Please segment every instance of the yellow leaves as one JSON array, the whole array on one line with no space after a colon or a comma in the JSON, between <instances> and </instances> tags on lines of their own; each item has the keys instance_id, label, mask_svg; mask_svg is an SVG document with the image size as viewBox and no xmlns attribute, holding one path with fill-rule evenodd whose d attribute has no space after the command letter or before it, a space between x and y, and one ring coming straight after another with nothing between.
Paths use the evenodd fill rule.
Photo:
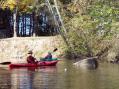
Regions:
<instances>
[{"instance_id":1,"label":"yellow leaves","mask_svg":"<svg viewBox=\"0 0 119 89\"><path fill-rule=\"evenodd\" d=\"M73 4L69 4L67 8L67 9L73 13L76 13L80 11L80 6L76 4L77 5Z\"/></svg>"},{"instance_id":2,"label":"yellow leaves","mask_svg":"<svg viewBox=\"0 0 119 89\"><path fill-rule=\"evenodd\" d=\"M25 11L27 9L27 5L25 4L19 4L18 7L19 11Z\"/></svg>"},{"instance_id":3,"label":"yellow leaves","mask_svg":"<svg viewBox=\"0 0 119 89\"><path fill-rule=\"evenodd\" d=\"M15 7L16 5L18 7L19 11L23 11L28 9L27 8L28 6L33 4L34 0L7 0L3 2L5 3L1 6L4 8L7 6L8 8L9 6L12 11Z\"/></svg>"},{"instance_id":4,"label":"yellow leaves","mask_svg":"<svg viewBox=\"0 0 119 89\"><path fill-rule=\"evenodd\" d=\"M25 3L23 4L28 3L26 4L31 3L34 1L32 0L21 0L18 2Z\"/></svg>"},{"instance_id":5,"label":"yellow leaves","mask_svg":"<svg viewBox=\"0 0 119 89\"><path fill-rule=\"evenodd\" d=\"M19 11L27 11L28 8L29 10L29 5L30 7L33 3L33 0L21 0L18 4Z\"/></svg>"},{"instance_id":6,"label":"yellow leaves","mask_svg":"<svg viewBox=\"0 0 119 89\"><path fill-rule=\"evenodd\" d=\"M7 4L10 5L16 5L16 0L7 0Z\"/></svg>"},{"instance_id":7,"label":"yellow leaves","mask_svg":"<svg viewBox=\"0 0 119 89\"><path fill-rule=\"evenodd\" d=\"M8 0L4 3L3 8L7 6L11 8L9 9L13 9L14 8L16 4L16 0Z\"/></svg>"}]
</instances>

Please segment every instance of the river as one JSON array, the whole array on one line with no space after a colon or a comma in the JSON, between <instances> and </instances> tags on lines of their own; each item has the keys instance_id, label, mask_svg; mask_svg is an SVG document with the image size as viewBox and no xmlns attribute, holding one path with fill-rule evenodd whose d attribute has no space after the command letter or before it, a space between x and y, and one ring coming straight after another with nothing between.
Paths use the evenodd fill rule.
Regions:
<instances>
[{"instance_id":1,"label":"river","mask_svg":"<svg viewBox=\"0 0 119 89\"><path fill-rule=\"evenodd\" d=\"M31 68L30 69L26 68L12 69L11 71L9 68L5 67L0 67L0 89L119 89L119 65L115 64L101 63L100 64L98 68L94 70L90 70L77 68L72 65L72 61L68 60L63 60L58 63L56 67L41 67L37 69Z\"/></svg>"}]
</instances>

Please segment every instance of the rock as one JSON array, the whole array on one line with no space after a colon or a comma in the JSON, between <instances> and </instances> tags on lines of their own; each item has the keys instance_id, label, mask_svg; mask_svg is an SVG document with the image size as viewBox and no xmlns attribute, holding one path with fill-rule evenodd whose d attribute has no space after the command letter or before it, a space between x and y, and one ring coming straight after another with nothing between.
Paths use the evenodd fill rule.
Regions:
<instances>
[{"instance_id":1,"label":"rock","mask_svg":"<svg viewBox=\"0 0 119 89\"><path fill-rule=\"evenodd\" d=\"M73 64L77 67L89 69L96 69L98 66L98 60L97 62L96 58L92 57L93 58L89 58L81 60Z\"/></svg>"}]
</instances>

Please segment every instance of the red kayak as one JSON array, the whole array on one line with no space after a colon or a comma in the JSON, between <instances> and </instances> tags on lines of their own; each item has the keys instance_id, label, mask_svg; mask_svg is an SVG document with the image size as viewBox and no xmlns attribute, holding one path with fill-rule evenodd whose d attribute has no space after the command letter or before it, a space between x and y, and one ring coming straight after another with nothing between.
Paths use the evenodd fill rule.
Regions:
<instances>
[{"instance_id":1,"label":"red kayak","mask_svg":"<svg viewBox=\"0 0 119 89\"><path fill-rule=\"evenodd\" d=\"M43 61L39 62L36 64L27 63L23 63L11 64L9 66L10 68L21 67L34 67L47 66L55 66L57 64L58 60L54 60L56 61Z\"/></svg>"}]
</instances>

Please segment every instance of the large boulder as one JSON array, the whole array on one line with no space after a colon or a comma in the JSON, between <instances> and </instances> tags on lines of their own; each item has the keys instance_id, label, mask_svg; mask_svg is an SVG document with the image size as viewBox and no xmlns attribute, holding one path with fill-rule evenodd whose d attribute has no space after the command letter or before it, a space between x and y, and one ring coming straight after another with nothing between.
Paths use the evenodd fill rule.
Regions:
<instances>
[{"instance_id":1,"label":"large boulder","mask_svg":"<svg viewBox=\"0 0 119 89\"><path fill-rule=\"evenodd\" d=\"M96 58L86 58L88 59L84 59L74 63L75 66L77 67L89 69L96 69L98 66L98 60L97 62Z\"/></svg>"}]
</instances>

